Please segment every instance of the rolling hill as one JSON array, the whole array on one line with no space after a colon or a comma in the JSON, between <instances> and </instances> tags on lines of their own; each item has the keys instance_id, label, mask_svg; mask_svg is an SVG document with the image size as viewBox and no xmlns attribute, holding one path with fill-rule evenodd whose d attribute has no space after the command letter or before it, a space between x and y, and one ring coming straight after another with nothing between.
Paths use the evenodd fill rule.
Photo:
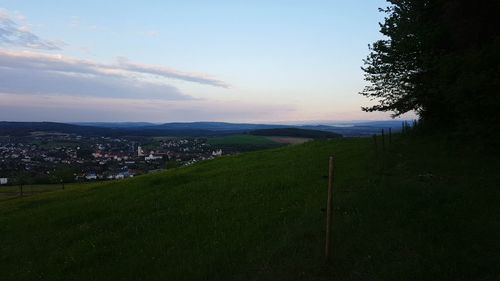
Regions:
<instances>
[{"instance_id":1,"label":"rolling hill","mask_svg":"<svg viewBox=\"0 0 500 281\"><path fill-rule=\"evenodd\" d=\"M25 136L38 131L97 136L107 136L111 137L128 136L180 136L193 137L197 136L202 137L236 135L248 133L252 131L278 129L287 129L294 128L298 130L314 130L337 134L349 137L362 136L369 136L380 133L382 129L386 130L390 128L395 132L399 131L401 127L401 121L385 121L354 123L331 125L291 125L269 124L232 123L220 122L182 122L158 124L143 122L90 122L72 123L42 122L14 122L0 121L0 136Z\"/></svg>"},{"instance_id":2,"label":"rolling hill","mask_svg":"<svg viewBox=\"0 0 500 281\"><path fill-rule=\"evenodd\" d=\"M259 136L276 136L293 137L302 138L321 139L336 138L340 138L343 136L336 133L324 131L308 129L294 128L274 128L272 129L265 129L253 130L249 132L249 134Z\"/></svg>"},{"instance_id":3,"label":"rolling hill","mask_svg":"<svg viewBox=\"0 0 500 281\"><path fill-rule=\"evenodd\" d=\"M110 137L131 136L186 136L190 137L201 136L199 137L208 136L225 135L240 132L238 131L216 131L194 128L165 128L154 126L145 127L140 125L134 126L123 125L121 126L93 126L78 124L70 124L51 122L0 122L0 136L27 136L34 132L64 133L67 134L76 134L88 136L106 136Z\"/></svg>"},{"instance_id":4,"label":"rolling hill","mask_svg":"<svg viewBox=\"0 0 500 281\"><path fill-rule=\"evenodd\" d=\"M3 280L494 280L500 275L500 217L499 162L497 157L482 155L469 144L456 143L446 138L434 137L417 138L395 137L385 151L375 151L372 139L344 139L316 141L294 146L225 157L158 174L142 176L129 180L78 186L34 197L0 202L0 270ZM323 257L327 163L328 155L334 155L336 168L334 200L333 259L327 264Z\"/></svg>"}]
</instances>

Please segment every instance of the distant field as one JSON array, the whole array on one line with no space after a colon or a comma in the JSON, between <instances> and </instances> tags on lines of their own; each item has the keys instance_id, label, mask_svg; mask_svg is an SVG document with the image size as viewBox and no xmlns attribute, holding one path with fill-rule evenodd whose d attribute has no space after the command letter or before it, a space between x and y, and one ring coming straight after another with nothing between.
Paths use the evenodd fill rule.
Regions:
<instances>
[{"instance_id":1,"label":"distant field","mask_svg":"<svg viewBox=\"0 0 500 281\"><path fill-rule=\"evenodd\" d=\"M296 128L292 127L290 128L284 128L264 129L254 130L248 133L255 136L268 136L291 137L300 138L317 139L327 139L340 138L343 136L337 133L326 131L308 129Z\"/></svg>"},{"instance_id":2,"label":"distant field","mask_svg":"<svg viewBox=\"0 0 500 281\"><path fill-rule=\"evenodd\" d=\"M294 145L296 144L300 144L313 140L310 138L291 137L282 137L278 136L274 137L268 137L268 139L278 143L290 144Z\"/></svg>"},{"instance_id":3,"label":"distant field","mask_svg":"<svg viewBox=\"0 0 500 281\"><path fill-rule=\"evenodd\" d=\"M231 136L208 138L208 143L214 145L259 145L275 144L277 143L268 138L263 136L243 135L235 135Z\"/></svg>"},{"instance_id":4,"label":"distant field","mask_svg":"<svg viewBox=\"0 0 500 281\"><path fill-rule=\"evenodd\" d=\"M157 136L150 138L157 141L166 141L174 139L177 139L177 137L171 136Z\"/></svg>"},{"instance_id":5,"label":"distant field","mask_svg":"<svg viewBox=\"0 0 500 281\"><path fill-rule=\"evenodd\" d=\"M208 143L214 145L266 145L289 144L301 144L306 142L312 140L311 138L293 137L283 136L269 136L247 135L232 135L234 136L217 137L208 139Z\"/></svg>"}]
</instances>

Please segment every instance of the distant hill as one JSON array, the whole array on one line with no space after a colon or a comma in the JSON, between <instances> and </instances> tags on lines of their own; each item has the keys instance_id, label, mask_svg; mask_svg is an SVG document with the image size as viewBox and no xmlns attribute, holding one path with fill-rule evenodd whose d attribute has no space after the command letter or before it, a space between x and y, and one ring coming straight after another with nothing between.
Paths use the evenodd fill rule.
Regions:
<instances>
[{"instance_id":1,"label":"distant hill","mask_svg":"<svg viewBox=\"0 0 500 281\"><path fill-rule=\"evenodd\" d=\"M130 136L210 136L236 133L230 131L220 132L198 129L165 129L153 127L127 127L123 128L111 127L99 127L89 126L70 124L50 122L0 122L0 136L27 136L34 132L46 132L57 133L76 134L86 136L105 136L109 137Z\"/></svg>"},{"instance_id":2,"label":"distant hill","mask_svg":"<svg viewBox=\"0 0 500 281\"><path fill-rule=\"evenodd\" d=\"M33 132L46 132L74 134L89 135L109 135L114 131L111 129L85 126L51 122L0 122L0 135L20 136L24 136L29 135Z\"/></svg>"},{"instance_id":3,"label":"distant hill","mask_svg":"<svg viewBox=\"0 0 500 281\"><path fill-rule=\"evenodd\" d=\"M248 133L252 135L265 136L278 136L293 137L304 138L321 139L336 138L340 138L343 136L336 133L324 131L316 130L305 129L289 127L290 128L282 128L264 129L254 130Z\"/></svg>"},{"instance_id":4,"label":"distant hill","mask_svg":"<svg viewBox=\"0 0 500 281\"><path fill-rule=\"evenodd\" d=\"M267 124L260 124L238 123L216 122L191 122L187 123L181 122L176 123L167 123L159 125L154 126L154 128L169 129L196 129L216 131L246 131L259 129L282 128L287 127L283 125Z\"/></svg>"},{"instance_id":5,"label":"distant hill","mask_svg":"<svg viewBox=\"0 0 500 281\"><path fill-rule=\"evenodd\" d=\"M306 125L257 124L245 123L209 122L179 122L159 124L144 122L93 122L75 123L39 122L0 122L0 135L24 136L36 131L56 132L73 134L105 136L215 136L237 134L244 134L255 130L278 129L288 129L292 128L328 132L342 135L346 137L369 136L380 133L382 129L387 130L391 128L394 133L400 130L402 121L391 121L379 121L356 123L343 123L327 125L322 124L314 125Z\"/></svg>"},{"instance_id":6,"label":"distant hill","mask_svg":"<svg viewBox=\"0 0 500 281\"><path fill-rule=\"evenodd\" d=\"M70 123L70 124L86 126L98 127L109 128L136 128L151 127L159 124L157 124L148 122L78 122L76 123Z\"/></svg>"}]
</instances>

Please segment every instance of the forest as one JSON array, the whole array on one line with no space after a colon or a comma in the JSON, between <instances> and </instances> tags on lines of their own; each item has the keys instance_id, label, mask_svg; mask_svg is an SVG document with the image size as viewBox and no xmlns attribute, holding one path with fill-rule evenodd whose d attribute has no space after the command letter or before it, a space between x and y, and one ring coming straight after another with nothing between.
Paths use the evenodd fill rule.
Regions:
<instances>
[{"instance_id":1,"label":"forest","mask_svg":"<svg viewBox=\"0 0 500 281\"><path fill-rule=\"evenodd\" d=\"M500 38L497 24L500 11L500 1L428 0L424 1L406 0L389 0L390 6L380 9L386 16L384 22L380 24L380 31L385 37L370 45L370 53L364 61L363 71L368 84L361 94L377 102L374 106L362 108L366 111L388 111L398 116L408 112L416 112L419 117L420 127L428 131L444 131L465 136L476 136L482 138L490 138L498 131L500 98L499 92L500 62Z\"/></svg>"}]
</instances>

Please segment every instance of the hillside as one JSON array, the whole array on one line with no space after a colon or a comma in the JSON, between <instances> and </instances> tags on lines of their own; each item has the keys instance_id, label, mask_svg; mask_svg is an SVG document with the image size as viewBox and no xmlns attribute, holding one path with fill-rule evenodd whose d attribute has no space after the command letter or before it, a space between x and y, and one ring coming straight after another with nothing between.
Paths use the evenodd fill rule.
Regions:
<instances>
[{"instance_id":1,"label":"hillside","mask_svg":"<svg viewBox=\"0 0 500 281\"><path fill-rule=\"evenodd\" d=\"M259 136L276 136L295 137L304 138L319 139L336 138L340 138L343 136L336 133L324 131L308 129L292 128L276 128L272 129L262 129L250 131L249 134Z\"/></svg>"},{"instance_id":2,"label":"hillside","mask_svg":"<svg viewBox=\"0 0 500 281\"><path fill-rule=\"evenodd\" d=\"M286 131L290 129L303 130L312 130L324 132L341 135L348 137L365 136L370 136L374 134L380 134L381 130L391 128L393 132L398 132L401 128L402 121L388 121L366 122L326 125L288 125L266 124L229 123L221 122L197 122L156 124L144 122L120 122L116 123L98 122L67 123L47 122L14 122L0 121L0 136L27 136L34 132L52 132L90 136L107 136L111 137L130 136L168 136L203 137L237 135L244 134L256 130L281 129Z\"/></svg>"},{"instance_id":3,"label":"hillside","mask_svg":"<svg viewBox=\"0 0 500 281\"><path fill-rule=\"evenodd\" d=\"M131 180L81 186L33 197L0 202L0 270L3 280L494 280L500 275L500 217L499 162L497 158L478 156L473 146L466 146L440 137L411 139L396 137L385 152L375 153L372 139L344 139L310 142L300 145L226 157L163 173L138 177ZM335 154L336 171L334 200L333 259L327 265L323 258L326 189L327 157Z\"/></svg>"},{"instance_id":4,"label":"hillside","mask_svg":"<svg viewBox=\"0 0 500 281\"><path fill-rule=\"evenodd\" d=\"M194 128L165 128L158 126L125 126L127 125L108 127L110 126L90 126L85 124L69 124L53 122L10 122L0 121L0 136L27 136L35 132L61 133L68 134L76 134L88 136L105 136L109 137L132 136L176 136L199 137L206 136L225 135L239 132L241 131L216 131Z\"/></svg>"}]
</instances>

